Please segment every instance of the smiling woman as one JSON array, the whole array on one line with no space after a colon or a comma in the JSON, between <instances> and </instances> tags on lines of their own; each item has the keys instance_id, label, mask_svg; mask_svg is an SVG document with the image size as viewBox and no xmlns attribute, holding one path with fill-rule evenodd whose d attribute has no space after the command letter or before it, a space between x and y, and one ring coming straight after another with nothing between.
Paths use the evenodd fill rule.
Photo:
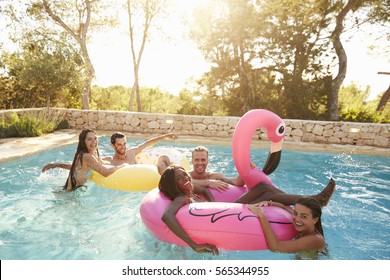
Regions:
<instances>
[{"instance_id":1,"label":"smiling woman","mask_svg":"<svg viewBox=\"0 0 390 280\"><path fill-rule=\"evenodd\" d=\"M79 140L76 152L72 164L51 163L44 166L41 172L45 172L48 170L54 168L61 168L70 170L69 174L63 189L67 191L74 191L83 186L91 176L93 170L104 176L110 175L119 169L120 169L128 165L127 164L123 164L115 166L109 166L103 165L103 161L101 160L98 148L98 139L94 131L89 129L83 129L79 135Z\"/></svg>"}]
</instances>

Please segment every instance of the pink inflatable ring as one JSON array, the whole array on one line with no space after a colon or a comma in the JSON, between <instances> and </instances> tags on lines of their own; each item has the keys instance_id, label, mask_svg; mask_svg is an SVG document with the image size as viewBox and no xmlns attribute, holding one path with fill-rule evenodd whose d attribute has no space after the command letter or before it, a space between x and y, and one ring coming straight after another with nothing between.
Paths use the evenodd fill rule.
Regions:
<instances>
[{"instance_id":1,"label":"pink inflatable ring","mask_svg":"<svg viewBox=\"0 0 390 280\"><path fill-rule=\"evenodd\" d=\"M247 191L247 187L241 187L229 186L228 190L222 193L210 188L210 190L217 202L203 202L187 204L180 208L176 215L176 217L184 231L196 242L200 244L205 243L213 244L221 249L230 250L264 250L268 248L262 228L256 216L249 210L245 204L231 203ZM172 243L183 246L189 246L185 242L174 234L166 225L161 218L166 208L172 201L160 192L157 187L146 194L141 203L140 210L141 217L144 224L154 236L163 241ZM285 210L281 208L272 206L268 206L263 208L270 222L272 228L280 240L291 240L297 233L292 222L292 216Z\"/></svg>"}]
</instances>

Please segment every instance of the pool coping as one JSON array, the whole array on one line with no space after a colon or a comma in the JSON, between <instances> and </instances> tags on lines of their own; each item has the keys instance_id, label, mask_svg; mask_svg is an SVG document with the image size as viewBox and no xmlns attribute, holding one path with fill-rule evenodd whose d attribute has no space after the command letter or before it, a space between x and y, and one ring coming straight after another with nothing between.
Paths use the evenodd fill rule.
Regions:
<instances>
[{"instance_id":1,"label":"pool coping","mask_svg":"<svg viewBox=\"0 0 390 280\"><path fill-rule=\"evenodd\" d=\"M66 129L36 137L14 138L4 138L0 139L0 162L3 162L35 154L52 149L77 143L80 130L76 129ZM285 141L283 144L283 150L293 150L328 153L354 154L375 156L390 157L390 149L377 147L333 144L320 144L309 142L289 142ZM197 145L216 145L231 146L231 138L210 137L187 135L179 135L178 141L184 143L191 143ZM158 135L139 133L126 133L128 139L147 139ZM252 141L252 147L256 147L265 148L270 147L270 142L260 140L258 141ZM97 136L110 136L114 131L104 131L96 130Z\"/></svg>"}]
</instances>

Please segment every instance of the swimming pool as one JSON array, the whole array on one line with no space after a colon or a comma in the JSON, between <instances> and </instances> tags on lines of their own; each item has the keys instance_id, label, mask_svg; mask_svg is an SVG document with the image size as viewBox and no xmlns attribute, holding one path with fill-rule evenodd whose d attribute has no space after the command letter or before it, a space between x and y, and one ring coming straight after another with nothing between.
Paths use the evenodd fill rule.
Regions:
<instances>
[{"instance_id":1,"label":"swimming pool","mask_svg":"<svg viewBox=\"0 0 390 280\"><path fill-rule=\"evenodd\" d=\"M129 259L140 260L184 260L193 259L197 260L212 259L222 260L243 259L253 259L287 260L296 258L294 254L275 253L267 251L221 251L219 256L198 254L188 248L162 242L155 238L142 223L139 211L140 203L146 192L120 192L99 187L89 181L87 191L54 195L52 191L64 184L68 171L59 169L51 170L44 174L39 172L46 163L53 161L71 161L77 146L71 145L32 156L0 163L0 260L125 260ZM279 167L270 177L277 186L289 193L314 194L320 191L332 176L337 181L337 189L327 207L323 209L323 226L329 254L320 258L335 260L370 260L375 259L390 260L390 224L390 158L369 156L288 151L284 150ZM210 153L210 169L222 172L230 176L237 176L231 156L231 147L207 145ZM268 149L252 148L252 158L258 167L263 165L268 153ZM190 151L196 145L178 143L160 143L155 146L174 147L190 157ZM112 154L108 137L102 137L99 144L101 155ZM134 145L143 141L128 139L128 145Z\"/></svg>"}]
</instances>

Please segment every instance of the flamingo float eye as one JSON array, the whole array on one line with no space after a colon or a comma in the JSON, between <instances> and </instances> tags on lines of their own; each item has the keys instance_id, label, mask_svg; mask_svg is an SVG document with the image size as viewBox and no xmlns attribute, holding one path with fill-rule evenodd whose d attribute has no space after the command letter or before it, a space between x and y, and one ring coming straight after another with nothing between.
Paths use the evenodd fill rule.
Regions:
<instances>
[{"instance_id":1,"label":"flamingo float eye","mask_svg":"<svg viewBox=\"0 0 390 280\"><path fill-rule=\"evenodd\" d=\"M275 133L277 136L283 136L285 133L285 125L286 124L282 123L276 128Z\"/></svg>"}]
</instances>

